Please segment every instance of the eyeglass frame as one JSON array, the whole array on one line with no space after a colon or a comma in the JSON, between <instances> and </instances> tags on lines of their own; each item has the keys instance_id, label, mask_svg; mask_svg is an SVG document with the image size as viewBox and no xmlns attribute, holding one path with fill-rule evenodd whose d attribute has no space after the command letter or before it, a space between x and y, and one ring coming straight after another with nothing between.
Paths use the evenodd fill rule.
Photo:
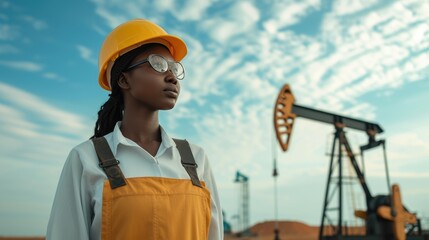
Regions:
<instances>
[{"instance_id":1,"label":"eyeglass frame","mask_svg":"<svg viewBox=\"0 0 429 240\"><path fill-rule=\"evenodd\" d=\"M182 67L183 71L182 75L181 73L182 78L180 78L174 74L173 70L172 72L173 74L177 80L183 80L185 76L185 69L183 65L179 62L173 61L169 61L162 56L158 54L150 54L147 58L143 60L133 64L125 69L123 72L127 72L132 70L141 65L147 62L150 64L151 68L157 72L162 73L164 73L170 70L171 72L171 64L174 63L178 64ZM150 63L149 58L152 56L156 56L160 57L166 61L168 65L168 67L166 71L165 72L161 72L155 69Z\"/></svg>"}]
</instances>

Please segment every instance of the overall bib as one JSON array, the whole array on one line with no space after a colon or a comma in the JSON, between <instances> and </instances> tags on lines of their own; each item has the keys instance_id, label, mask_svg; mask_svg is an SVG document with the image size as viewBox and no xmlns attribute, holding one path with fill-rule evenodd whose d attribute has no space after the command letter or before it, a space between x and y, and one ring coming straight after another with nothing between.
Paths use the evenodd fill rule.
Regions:
<instances>
[{"instance_id":1,"label":"overall bib","mask_svg":"<svg viewBox=\"0 0 429 240\"><path fill-rule=\"evenodd\" d=\"M182 164L192 180L155 177L138 177L125 179L119 167L119 161L115 159L105 138L93 138L94 144L100 163L108 178L104 183L103 193L101 237L102 240L137 239L164 240L178 239L189 240L207 240L210 221L210 193L203 182L199 181L196 170L197 166L187 141L174 139L182 160Z\"/></svg>"}]
</instances>

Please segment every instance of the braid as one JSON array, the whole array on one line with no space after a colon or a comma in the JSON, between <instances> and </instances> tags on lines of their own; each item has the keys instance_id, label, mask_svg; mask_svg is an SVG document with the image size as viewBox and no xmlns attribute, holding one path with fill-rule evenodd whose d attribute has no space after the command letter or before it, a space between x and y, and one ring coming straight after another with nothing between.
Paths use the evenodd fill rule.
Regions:
<instances>
[{"instance_id":1,"label":"braid","mask_svg":"<svg viewBox=\"0 0 429 240\"><path fill-rule=\"evenodd\" d=\"M121 91L117 85L117 81L114 81L116 86L112 86L112 93L108 95L110 96L108 100L101 106L98 112L98 118L95 124L94 135L90 138L101 137L111 132L112 132L117 122L122 120L122 112L124 109L124 104L123 95Z\"/></svg>"},{"instance_id":2,"label":"braid","mask_svg":"<svg viewBox=\"0 0 429 240\"><path fill-rule=\"evenodd\" d=\"M96 122L94 130L94 134L91 138L101 137L113 131L114 128L117 122L122 120L122 113L124 109L124 97L122 92L118 84L118 81L122 73L130 64L134 58L148 49L152 47L161 44L155 43L151 43L149 44L145 44L122 55L117 59L112 67L111 72L111 87L112 91L108 100L103 104L98 112L98 118Z\"/></svg>"}]
</instances>

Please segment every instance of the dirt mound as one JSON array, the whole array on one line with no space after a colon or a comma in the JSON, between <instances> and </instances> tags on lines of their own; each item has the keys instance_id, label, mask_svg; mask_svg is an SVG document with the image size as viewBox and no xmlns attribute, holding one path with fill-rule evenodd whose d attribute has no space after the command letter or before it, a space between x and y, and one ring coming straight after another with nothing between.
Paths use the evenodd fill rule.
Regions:
<instances>
[{"instance_id":1,"label":"dirt mound","mask_svg":"<svg viewBox=\"0 0 429 240\"><path fill-rule=\"evenodd\" d=\"M301 222L293 221L279 221L278 223L278 227L280 235L298 235L317 236L318 234L318 227L310 226ZM265 222L259 223L253 226L250 230L258 236L273 235L275 227L275 222L273 221L267 221Z\"/></svg>"},{"instance_id":2,"label":"dirt mound","mask_svg":"<svg viewBox=\"0 0 429 240\"><path fill-rule=\"evenodd\" d=\"M301 222L295 221L278 221L279 236L281 240L317 240L319 233L319 226L311 226ZM270 240L274 239L275 221L266 221L257 224L250 228L252 234L248 234L248 236L242 236L238 237L233 234L225 236L225 240L229 240L238 239L242 240L246 239L253 240ZM345 229L344 227L343 233L353 234L360 235L364 235L365 231L364 227L353 227ZM325 233L329 234L332 229L326 227Z\"/></svg>"},{"instance_id":3,"label":"dirt mound","mask_svg":"<svg viewBox=\"0 0 429 240\"><path fill-rule=\"evenodd\" d=\"M0 240L43 240L46 238L42 237L1 237L0 235Z\"/></svg>"},{"instance_id":4,"label":"dirt mound","mask_svg":"<svg viewBox=\"0 0 429 240\"><path fill-rule=\"evenodd\" d=\"M278 223L279 235L281 240L317 240L319 232L319 226L311 226L301 222L295 221L279 221ZM242 236L238 237L234 234L225 235L225 240L246 240L244 239L253 240L273 240L274 238L275 221L266 221L264 222L258 223L251 227L251 234L247 234L247 236ZM344 233L352 234L363 235L365 231L364 227L352 227L350 228L344 229ZM44 240L44 237L0 237L0 240ZM327 233L329 232L328 227L325 232Z\"/></svg>"}]
</instances>

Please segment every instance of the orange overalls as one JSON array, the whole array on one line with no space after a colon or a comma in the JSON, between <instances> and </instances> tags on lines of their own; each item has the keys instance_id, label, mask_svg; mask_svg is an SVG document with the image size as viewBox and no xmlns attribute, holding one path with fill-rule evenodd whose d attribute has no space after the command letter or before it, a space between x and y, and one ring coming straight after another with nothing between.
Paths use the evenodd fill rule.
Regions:
<instances>
[{"instance_id":1,"label":"orange overalls","mask_svg":"<svg viewBox=\"0 0 429 240\"><path fill-rule=\"evenodd\" d=\"M207 240L210 221L210 193L203 182L199 181L196 170L197 166L187 141L174 139L182 160L182 164L188 173L191 179L176 179L157 177L139 177L125 179L118 165L120 163L114 157L105 138L93 138L94 144L100 163L108 178L104 183L103 193L101 240L132 239L168 240L174 239L189 240Z\"/></svg>"}]
</instances>

